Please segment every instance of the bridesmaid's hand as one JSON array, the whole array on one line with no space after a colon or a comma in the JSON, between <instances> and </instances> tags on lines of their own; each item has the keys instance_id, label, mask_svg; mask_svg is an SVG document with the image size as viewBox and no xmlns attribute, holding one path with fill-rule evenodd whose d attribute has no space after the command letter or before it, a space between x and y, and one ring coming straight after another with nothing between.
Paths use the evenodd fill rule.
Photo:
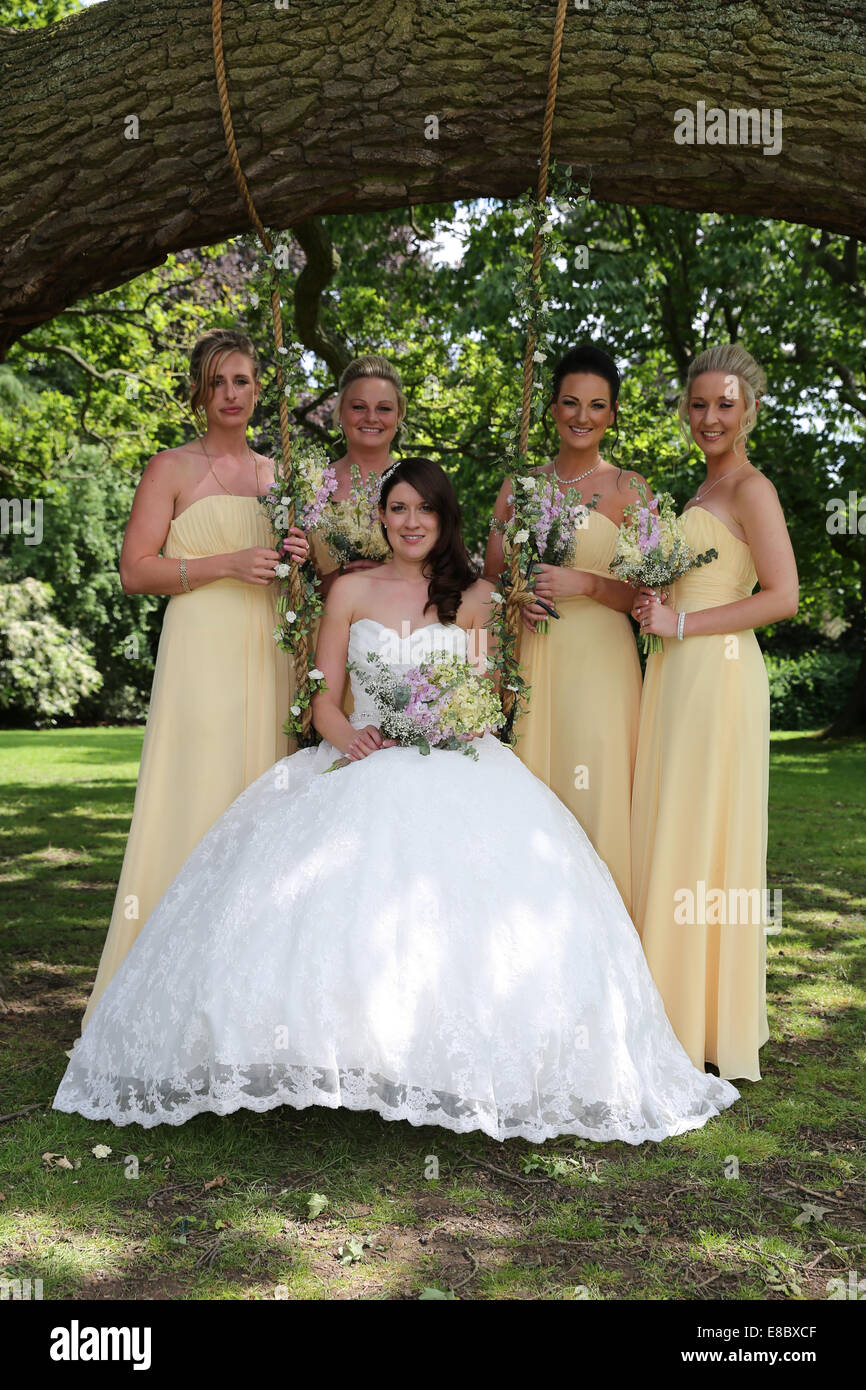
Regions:
<instances>
[{"instance_id":1,"label":"bridesmaid's hand","mask_svg":"<svg viewBox=\"0 0 866 1390\"><path fill-rule=\"evenodd\" d=\"M310 548L308 540L304 532L298 526L292 526L280 545L284 561L289 558L298 564L302 564L309 558Z\"/></svg>"},{"instance_id":2,"label":"bridesmaid's hand","mask_svg":"<svg viewBox=\"0 0 866 1390\"><path fill-rule=\"evenodd\" d=\"M631 612L631 616L640 623L642 618L649 615L649 611L654 605L667 603L670 591L663 589L655 589L641 585L635 591L635 597Z\"/></svg>"},{"instance_id":3,"label":"bridesmaid's hand","mask_svg":"<svg viewBox=\"0 0 866 1390\"><path fill-rule=\"evenodd\" d=\"M548 602L584 594L588 587L586 573L566 567L537 563L533 568L533 589L536 594Z\"/></svg>"},{"instance_id":4,"label":"bridesmaid's hand","mask_svg":"<svg viewBox=\"0 0 866 1390\"><path fill-rule=\"evenodd\" d=\"M354 571L379 567L382 562L364 558L363 558L343 564L340 569L340 573L348 573Z\"/></svg>"},{"instance_id":5,"label":"bridesmaid's hand","mask_svg":"<svg viewBox=\"0 0 866 1390\"><path fill-rule=\"evenodd\" d=\"M538 604L526 604L521 609L521 618L524 625L529 631L534 633L536 629L536 624L540 621L549 618L550 614Z\"/></svg>"},{"instance_id":6,"label":"bridesmaid's hand","mask_svg":"<svg viewBox=\"0 0 866 1390\"><path fill-rule=\"evenodd\" d=\"M641 589L638 593L631 614L639 623L642 634L653 634L664 637L671 637L676 635L678 616L677 612L665 606L667 592L662 596L650 589Z\"/></svg>"},{"instance_id":7,"label":"bridesmaid's hand","mask_svg":"<svg viewBox=\"0 0 866 1390\"><path fill-rule=\"evenodd\" d=\"M352 760L359 760L380 749L389 747L396 746L396 740L383 738L379 729L372 725L367 725L357 731L355 736L345 751L347 756Z\"/></svg>"},{"instance_id":8,"label":"bridesmaid's hand","mask_svg":"<svg viewBox=\"0 0 866 1390\"><path fill-rule=\"evenodd\" d=\"M263 585L273 582L275 578L274 569L281 559L277 551L264 547L251 547L227 555L227 576L246 583Z\"/></svg>"},{"instance_id":9,"label":"bridesmaid's hand","mask_svg":"<svg viewBox=\"0 0 866 1390\"><path fill-rule=\"evenodd\" d=\"M658 589L645 586L640 586L635 591L635 607L639 601L650 600L655 600L662 603L667 603L670 591L664 588ZM632 611L634 615L634 607Z\"/></svg>"}]
</instances>

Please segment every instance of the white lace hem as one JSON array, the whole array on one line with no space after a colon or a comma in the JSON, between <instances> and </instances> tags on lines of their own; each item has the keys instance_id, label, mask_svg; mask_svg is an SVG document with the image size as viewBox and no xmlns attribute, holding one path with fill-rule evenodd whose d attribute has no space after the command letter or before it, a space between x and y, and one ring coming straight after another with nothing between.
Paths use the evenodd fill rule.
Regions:
<instances>
[{"instance_id":1,"label":"white lace hem","mask_svg":"<svg viewBox=\"0 0 866 1390\"><path fill-rule=\"evenodd\" d=\"M405 1120L414 1126L435 1125L460 1134L477 1129L494 1139L522 1138L537 1144L564 1134L601 1142L621 1141L633 1145L662 1139L699 1128L740 1097L733 1085L718 1078L702 1077L701 1091L672 1113L646 1113L638 1109L616 1111L615 1105L602 1101L588 1102L561 1094L501 1103L465 1099L446 1092L394 1082L363 1069L331 1069L263 1064L251 1067L215 1066L210 1077L203 1068L198 1076L151 1085L120 1078L89 1079L85 1088L68 1081L59 1090L52 1108L68 1113L79 1113L90 1120L109 1120L118 1127L136 1123L147 1129L161 1124L180 1125L202 1112L225 1116L244 1108L261 1114L284 1104L300 1110L315 1105L359 1111L373 1111L386 1120Z\"/></svg>"}]
</instances>

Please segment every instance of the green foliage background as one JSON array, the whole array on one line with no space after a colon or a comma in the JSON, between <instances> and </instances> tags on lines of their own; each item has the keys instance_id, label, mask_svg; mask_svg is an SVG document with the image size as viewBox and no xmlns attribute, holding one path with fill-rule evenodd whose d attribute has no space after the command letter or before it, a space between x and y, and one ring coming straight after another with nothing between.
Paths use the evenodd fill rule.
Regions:
<instances>
[{"instance_id":1,"label":"green foliage background","mask_svg":"<svg viewBox=\"0 0 866 1390\"><path fill-rule=\"evenodd\" d=\"M846 534L830 534L827 522L831 498L866 497L863 439L866 426L866 282L856 241L770 220L601 204L590 199L553 205L564 254L546 268L549 366L563 349L589 337L612 352L624 373L617 459L684 501L704 476L698 450L687 451L676 425L676 399L692 355L716 341L741 340L763 364L770 384L750 446L750 458L774 480L786 513L802 577L798 620L760 633L765 651L789 661L822 654L803 668L802 700L779 694L776 715L814 723L842 704L854 680L864 683L864 602L866 513L853 513ZM75 711L80 719L138 719L146 709L162 601L122 595L116 561L134 487L149 456L197 433L185 406L187 356L197 334L214 325L239 325L252 333L273 380L273 354L265 296L255 302L253 267L262 258L251 237L231 243L179 254L124 287L79 302L27 335L0 366L0 494L43 500L45 540L26 547L21 536L0 536L0 582L19 583L29 575L52 586L54 621L79 632L104 678L100 691L83 694ZM349 356L381 350L399 365L409 398L409 432L402 451L431 455L452 472L463 504L467 543L480 557L520 398L525 329L515 310L516 276L530 249L530 224L522 206L485 201L324 219L340 264L321 296L319 323ZM296 344L294 401L301 432L337 446L329 418L335 375L320 356ZM79 9L76 0L14 5L0 0L0 24L43 24ZM254 420L257 446L273 454L279 439L272 392ZM529 451L540 460L551 455L556 435L544 418L533 425ZM286 340L295 337L290 293L284 303ZM302 269L304 256L289 237L293 271ZM27 718L27 710L6 705L6 718ZM588 248L588 267L580 268L580 246Z\"/></svg>"}]
</instances>

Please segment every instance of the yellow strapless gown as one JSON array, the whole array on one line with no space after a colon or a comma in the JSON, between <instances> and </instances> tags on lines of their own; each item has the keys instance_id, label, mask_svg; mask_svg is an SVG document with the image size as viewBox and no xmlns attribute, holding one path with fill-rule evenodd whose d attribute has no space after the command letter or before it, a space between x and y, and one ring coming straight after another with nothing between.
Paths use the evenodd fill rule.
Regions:
<instances>
[{"instance_id":1,"label":"yellow strapless gown","mask_svg":"<svg viewBox=\"0 0 866 1390\"><path fill-rule=\"evenodd\" d=\"M163 619L131 825L110 925L82 1027L161 896L209 827L250 783L293 749L282 730L291 698L290 659L274 642L276 585L259 586L227 578L169 598ZM275 544L268 517L255 497L221 494L200 498L173 520L162 552L166 557L190 559Z\"/></svg>"},{"instance_id":2,"label":"yellow strapless gown","mask_svg":"<svg viewBox=\"0 0 866 1390\"><path fill-rule=\"evenodd\" d=\"M515 751L527 767L550 788L571 811L610 870L627 909L631 910L630 804L641 695L640 663L629 617L583 595L555 601L561 619L550 618L548 634L532 634L521 626L519 657L531 689L528 710L518 724ZM614 554L618 531L616 524L598 511L591 511L585 528L580 529L574 567L610 578L609 565Z\"/></svg>"},{"instance_id":3,"label":"yellow strapless gown","mask_svg":"<svg viewBox=\"0 0 866 1390\"><path fill-rule=\"evenodd\" d=\"M633 864L634 918L653 975L676 1034L696 1067L713 1062L723 1078L760 1080L759 1049L768 1037L765 991L765 908L769 742L769 687L763 657L753 630L727 634L664 639L664 652L649 657L643 694L633 800ZM719 558L675 582L670 601L673 608L688 612L734 602L750 595L758 581L751 552L714 514L698 506L682 514L689 543L699 552L715 546Z\"/></svg>"}]
</instances>

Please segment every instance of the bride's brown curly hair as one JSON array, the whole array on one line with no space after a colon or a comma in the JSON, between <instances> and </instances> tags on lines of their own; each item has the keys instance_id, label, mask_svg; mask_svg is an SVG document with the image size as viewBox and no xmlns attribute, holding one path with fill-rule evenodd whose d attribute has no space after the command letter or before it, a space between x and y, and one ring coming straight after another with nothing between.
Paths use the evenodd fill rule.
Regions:
<instances>
[{"instance_id":1,"label":"bride's brown curly hair","mask_svg":"<svg viewBox=\"0 0 866 1390\"><path fill-rule=\"evenodd\" d=\"M462 536L460 507L452 482L440 465L424 457L408 457L388 471L380 490L380 505L385 510L390 492L400 482L409 483L435 511L439 521L439 535L425 562L423 573L428 579L428 598L423 612L433 605L441 622L454 622L464 592L478 577L478 571L469 558ZM389 545L386 528L382 524L382 533Z\"/></svg>"}]
</instances>

